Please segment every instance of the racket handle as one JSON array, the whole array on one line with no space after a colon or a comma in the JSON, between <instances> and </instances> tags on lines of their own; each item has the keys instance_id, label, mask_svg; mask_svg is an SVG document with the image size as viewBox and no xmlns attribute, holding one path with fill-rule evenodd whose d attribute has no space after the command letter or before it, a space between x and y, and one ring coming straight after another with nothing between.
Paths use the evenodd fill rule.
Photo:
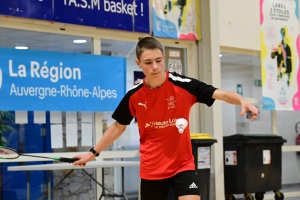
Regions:
<instances>
[{"instance_id":1,"label":"racket handle","mask_svg":"<svg viewBox=\"0 0 300 200\"><path fill-rule=\"evenodd\" d=\"M64 162L72 163L79 160L78 158L66 158L63 157L59 158L59 161Z\"/></svg>"}]
</instances>

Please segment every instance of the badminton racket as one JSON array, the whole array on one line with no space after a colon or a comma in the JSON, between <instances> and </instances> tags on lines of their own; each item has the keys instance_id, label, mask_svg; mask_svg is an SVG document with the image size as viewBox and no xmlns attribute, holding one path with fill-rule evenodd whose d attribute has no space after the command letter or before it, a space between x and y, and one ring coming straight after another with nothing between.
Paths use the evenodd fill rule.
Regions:
<instances>
[{"instance_id":1,"label":"badminton racket","mask_svg":"<svg viewBox=\"0 0 300 200\"><path fill-rule=\"evenodd\" d=\"M25 156L41 158L51 159L57 161L63 162L72 163L80 159L77 158L73 158L57 157L50 157L40 156L25 154L17 152L15 149L10 148L2 146L0 146L0 159L15 159L19 157L20 156Z\"/></svg>"}]
</instances>

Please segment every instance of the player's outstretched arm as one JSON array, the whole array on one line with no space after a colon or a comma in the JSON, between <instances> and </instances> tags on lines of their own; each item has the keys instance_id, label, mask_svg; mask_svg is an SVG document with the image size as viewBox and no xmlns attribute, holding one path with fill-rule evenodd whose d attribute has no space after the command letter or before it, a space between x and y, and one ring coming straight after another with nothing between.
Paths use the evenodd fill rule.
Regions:
<instances>
[{"instance_id":1,"label":"player's outstretched arm","mask_svg":"<svg viewBox=\"0 0 300 200\"><path fill-rule=\"evenodd\" d=\"M95 145L94 150L99 153L101 152L108 146L118 138L125 130L126 129L126 125L122 125L117 122L114 122L105 132L99 142ZM89 152L85 154L79 154L75 156L73 157L80 159L72 164L75 166L80 165L82 166L86 165L84 164L95 159L95 155L91 152Z\"/></svg>"},{"instance_id":2,"label":"player's outstretched arm","mask_svg":"<svg viewBox=\"0 0 300 200\"><path fill-rule=\"evenodd\" d=\"M250 117L251 121L254 121L256 118L258 114L258 112L257 108L242 97L242 96L235 92L219 90L215 90L215 91L213 94L212 98L219 100L224 101L230 104L236 105L240 105L241 107L241 113L238 115L242 116L248 111L252 112L252 115L248 117Z\"/></svg>"}]
</instances>

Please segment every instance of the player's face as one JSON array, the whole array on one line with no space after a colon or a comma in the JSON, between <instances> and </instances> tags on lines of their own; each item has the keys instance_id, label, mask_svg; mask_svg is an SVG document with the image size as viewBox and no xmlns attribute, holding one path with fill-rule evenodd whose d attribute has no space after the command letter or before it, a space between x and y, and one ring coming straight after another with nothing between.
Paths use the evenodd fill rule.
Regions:
<instances>
[{"instance_id":1,"label":"player's face","mask_svg":"<svg viewBox=\"0 0 300 200\"><path fill-rule=\"evenodd\" d=\"M161 77L159 76L164 75L164 56L160 49L152 49L154 50L149 49L148 50L144 50L144 51L141 55L139 60L136 60L136 64L140 67L147 78L152 79L156 77Z\"/></svg>"}]
</instances>

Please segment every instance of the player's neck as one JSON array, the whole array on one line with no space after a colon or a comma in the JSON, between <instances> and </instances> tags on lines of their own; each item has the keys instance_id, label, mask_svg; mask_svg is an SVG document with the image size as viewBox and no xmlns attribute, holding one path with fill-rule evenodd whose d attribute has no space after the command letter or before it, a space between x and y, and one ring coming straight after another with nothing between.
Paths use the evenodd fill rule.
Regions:
<instances>
[{"instance_id":1,"label":"player's neck","mask_svg":"<svg viewBox=\"0 0 300 200\"><path fill-rule=\"evenodd\" d=\"M146 77L145 80L145 82L148 88L153 89L157 89L165 82L167 73L165 72L167 71L162 71L161 75L158 75L160 76L154 78L150 78Z\"/></svg>"}]
</instances>

